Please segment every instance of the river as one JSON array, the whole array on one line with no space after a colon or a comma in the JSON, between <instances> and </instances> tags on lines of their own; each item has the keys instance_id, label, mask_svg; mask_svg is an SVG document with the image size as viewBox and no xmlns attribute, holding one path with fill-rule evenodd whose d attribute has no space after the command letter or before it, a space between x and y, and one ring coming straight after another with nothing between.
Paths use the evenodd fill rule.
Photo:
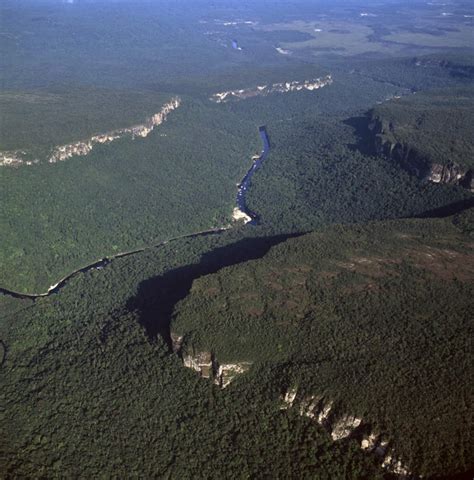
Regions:
<instances>
[{"instance_id":1,"label":"river","mask_svg":"<svg viewBox=\"0 0 474 480\"><path fill-rule=\"evenodd\" d=\"M0 287L0 294L8 295L16 298L31 299L48 296L57 292L64 287L69 280L77 274L86 272L95 269L101 269L115 259L143 252L149 249L159 247L175 240L194 237L219 234L229 229L229 227L221 227L197 232L168 239L154 245L116 254L112 256L103 258L71 272L49 288L47 292L30 294L18 292ZM248 224L255 225L258 221L257 215L249 210L246 206L246 201L245 196L249 187L251 178L255 172L262 164L268 156L270 149L270 144L267 131L265 126L259 126L259 132L263 145L263 149L260 155L252 164L252 165L238 185L238 190L236 200L236 204L237 208L249 216L251 220Z\"/></svg>"},{"instance_id":2,"label":"river","mask_svg":"<svg viewBox=\"0 0 474 480\"><path fill-rule=\"evenodd\" d=\"M268 156L270 149L270 144L268 134L265 126L259 126L259 132L263 145L263 149L260 155L253 163L250 169L249 169L239 185L236 200L237 208L242 212L249 216L252 220L247 223L253 224L257 224L258 218L256 214L248 209L246 202L246 194L249 187L251 179L257 169L258 169Z\"/></svg>"}]
</instances>

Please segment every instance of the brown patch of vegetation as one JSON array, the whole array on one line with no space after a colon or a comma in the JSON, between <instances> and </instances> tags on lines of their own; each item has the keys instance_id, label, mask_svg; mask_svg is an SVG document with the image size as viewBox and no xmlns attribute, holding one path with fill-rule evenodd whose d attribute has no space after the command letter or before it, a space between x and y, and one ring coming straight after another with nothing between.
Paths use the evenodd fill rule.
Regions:
<instances>
[{"instance_id":1,"label":"brown patch of vegetation","mask_svg":"<svg viewBox=\"0 0 474 480\"><path fill-rule=\"evenodd\" d=\"M417 250L408 250L405 254L405 258L410 259L415 267L428 271L443 279L448 280L456 279L462 281L470 281L474 280L474 255L471 253L463 253L448 249L441 249L428 246L422 248Z\"/></svg>"},{"instance_id":2,"label":"brown patch of vegetation","mask_svg":"<svg viewBox=\"0 0 474 480\"><path fill-rule=\"evenodd\" d=\"M347 270L366 276L373 278L381 278L385 276L392 275L395 273L393 269L387 267L391 265L395 265L400 263L400 259L373 257L368 257L354 257L345 262L335 262L336 265L341 268Z\"/></svg>"},{"instance_id":3,"label":"brown patch of vegetation","mask_svg":"<svg viewBox=\"0 0 474 480\"><path fill-rule=\"evenodd\" d=\"M203 289L201 293L204 295L209 297L216 296L220 293L221 289L217 287L208 287L210 288Z\"/></svg>"},{"instance_id":4,"label":"brown patch of vegetation","mask_svg":"<svg viewBox=\"0 0 474 480\"><path fill-rule=\"evenodd\" d=\"M264 313L265 309L262 307L250 306L246 308L245 309L245 313L251 316L260 316Z\"/></svg>"},{"instance_id":5,"label":"brown patch of vegetation","mask_svg":"<svg viewBox=\"0 0 474 480\"><path fill-rule=\"evenodd\" d=\"M317 278L325 280L326 279L333 279L337 277L338 276L338 272L336 271L322 271L317 274Z\"/></svg>"}]
</instances>

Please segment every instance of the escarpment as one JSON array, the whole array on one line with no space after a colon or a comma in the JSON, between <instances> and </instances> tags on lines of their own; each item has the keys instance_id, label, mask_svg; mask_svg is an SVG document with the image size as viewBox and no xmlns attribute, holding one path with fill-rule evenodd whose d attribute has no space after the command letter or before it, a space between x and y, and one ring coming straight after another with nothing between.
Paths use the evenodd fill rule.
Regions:
<instances>
[{"instance_id":1,"label":"escarpment","mask_svg":"<svg viewBox=\"0 0 474 480\"><path fill-rule=\"evenodd\" d=\"M160 111L145 120L144 123L95 135L87 139L54 147L51 151L47 159L48 163L54 163L67 160L75 156L85 156L89 154L97 144L107 144L124 137L128 136L135 140L136 137L145 138L157 126L161 125L166 120L169 113L179 107L182 100L178 97L174 97L168 102L164 104ZM39 163L40 159L28 159L28 152L20 150L0 152L0 166L10 166L17 167L23 165L31 165Z\"/></svg>"},{"instance_id":2,"label":"escarpment","mask_svg":"<svg viewBox=\"0 0 474 480\"><path fill-rule=\"evenodd\" d=\"M399 163L404 169L420 178L420 179L436 183L458 185L474 191L474 186L473 169L467 166L461 165L457 162L446 159L446 163L441 163L433 160L428 153L423 152L418 146L406 141L397 134L397 127L391 122L373 114L373 111L370 115L368 127L372 135L372 141L375 152Z\"/></svg>"},{"instance_id":3,"label":"escarpment","mask_svg":"<svg viewBox=\"0 0 474 480\"><path fill-rule=\"evenodd\" d=\"M173 351L181 357L184 366L193 370L199 374L202 378L209 379L215 384L222 388L227 387L237 376L247 372L250 368L253 362L245 361L241 361L230 363L220 363L214 354L209 351L201 351L196 349L192 346L186 346L184 342L184 337L175 334L171 334L172 343L173 347Z\"/></svg>"},{"instance_id":4,"label":"escarpment","mask_svg":"<svg viewBox=\"0 0 474 480\"><path fill-rule=\"evenodd\" d=\"M353 414L342 413L336 406L334 401L323 395L301 395L297 386L292 386L281 393L280 400L280 410L295 409L299 415L307 417L324 428L330 435L334 442L349 438L357 440L362 450L374 455L379 459L381 466L391 473L402 479L412 478L412 474L391 446L387 435L373 430L371 426L360 417Z\"/></svg>"},{"instance_id":5,"label":"escarpment","mask_svg":"<svg viewBox=\"0 0 474 480\"><path fill-rule=\"evenodd\" d=\"M231 90L213 94L210 98L210 100L216 103L224 103L233 100L242 100L258 96L265 96L274 93L283 93L306 90L313 91L331 84L333 81L331 74L324 77L302 81L290 81L265 85L261 85L251 88Z\"/></svg>"},{"instance_id":6,"label":"escarpment","mask_svg":"<svg viewBox=\"0 0 474 480\"><path fill-rule=\"evenodd\" d=\"M472 127L474 120L474 89L470 87L430 90L403 97L397 97L373 108L367 113L368 142L373 152L397 163L410 173L425 181L441 184L457 185L473 191L474 187L473 173L474 169L474 138Z\"/></svg>"}]
</instances>

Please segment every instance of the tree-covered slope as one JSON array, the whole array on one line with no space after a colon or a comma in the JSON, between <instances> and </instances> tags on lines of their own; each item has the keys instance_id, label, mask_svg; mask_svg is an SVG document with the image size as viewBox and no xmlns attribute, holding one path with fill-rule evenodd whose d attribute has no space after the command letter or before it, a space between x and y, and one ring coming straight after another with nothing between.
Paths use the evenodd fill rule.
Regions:
<instances>
[{"instance_id":1,"label":"tree-covered slope","mask_svg":"<svg viewBox=\"0 0 474 480\"><path fill-rule=\"evenodd\" d=\"M349 118L386 96L394 93L393 87L365 81L353 76L337 75L332 84L313 92L295 92L220 104L183 97L182 105L170 114L165 122L143 139L124 138L107 145L99 145L86 156L72 158L64 162L1 169L3 216L3 287L24 291L42 291L71 271L104 256L136 248L179 235L228 224L237 184L248 167L251 155L261 149L255 127L266 123L272 147L269 157L255 174L247 198L248 206L272 232L306 231L333 222L361 222L374 219L411 216L467 198L470 194L461 188L421 184L398 166L362 153L355 148L359 138Z\"/></svg>"},{"instance_id":2,"label":"tree-covered slope","mask_svg":"<svg viewBox=\"0 0 474 480\"><path fill-rule=\"evenodd\" d=\"M406 151L414 151L420 160L443 165L454 163L468 169L474 167L474 133L472 127L474 120L474 89L466 87L421 92L404 98L396 99L376 107L371 112L370 116L380 149L390 152L399 144L403 145Z\"/></svg>"},{"instance_id":3,"label":"tree-covered slope","mask_svg":"<svg viewBox=\"0 0 474 480\"><path fill-rule=\"evenodd\" d=\"M462 232L446 220L410 220L331 228L287 241L273 248L261 259L226 268L195 281L188 297L178 304L171 328L175 338L182 337L182 355L194 357L200 352L209 352L219 365L250 362L264 379L273 368L280 368L281 376L275 375L269 396L296 387L307 394L320 395L338 404L341 411L361 417L366 427L386 434L405 465L415 474L442 478L467 471L474 466L472 454L472 410L467 402L471 396L473 367L471 350L474 255L471 234Z\"/></svg>"},{"instance_id":4,"label":"tree-covered slope","mask_svg":"<svg viewBox=\"0 0 474 480\"><path fill-rule=\"evenodd\" d=\"M138 248L181 235L227 225L230 221L236 190L235 185L248 169L251 155L258 149L258 133L256 124L232 122L232 116L221 111L209 102L203 104L186 98L180 107L169 115L168 120L144 138L123 138L107 145L98 145L87 155L52 164L44 163L16 168L0 167L2 215L0 221L2 233L0 258L2 286L18 291L41 292L72 271L105 256Z\"/></svg>"},{"instance_id":5,"label":"tree-covered slope","mask_svg":"<svg viewBox=\"0 0 474 480\"><path fill-rule=\"evenodd\" d=\"M141 92L84 87L61 87L37 90L1 91L0 96L0 151L21 149L41 153L55 146L86 139L95 135L145 122L146 118L160 111L164 103L169 100L171 94L162 94L151 91Z\"/></svg>"},{"instance_id":6,"label":"tree-covered slope","mask_svg":"<svg viewBox=\"0 0 474 480\"><path fill-rule=\"evenodd\" d=\"M247 197L250 209L259 213L261 221L265 224L284 231L307 231L332 223L362 222L376 219L399 218L416 216L430 210L471 198L469 191L457 186L437 185L423 182L407 173L400 164L360 151L359 144L367 141L366 137L361 139L357 134L360 117L334 116L329 118L324 112L312 116L293 118L291 130L284 124L269 124L267 128L273 148L266 162L255 174ZM321 92L320 98L337 94L328 90ZM314 98L316 104L320 101Z\"/></svg>"},{"instance_id":7,"label":"tree-covered slope","mask_svg":"<svg viewBox=\"0 0 474 480\"><path fill-rule=\"evenodd\" d=\"M237 230L220 235L183 239L128 257L117 259L102 269L78 274L57 294L31 301L0 296L0 348L6 347L6 355L0 367L0 402L3 406L0 412L0 462L2 473L8 477L88 477L207 478L261 478L382 479L385 475L374 459L363 454L353 442L333 443L324 429L297 415L289 417L281 412L279 403L267 393L274 387L270 378L265 382L259 377L223 391L183 367L179 358L171 354L160 336L149 338L143 325L156 322L167 325L170 308L197 276L217 270L223 265L260 256L280 239L250 238L244 241Z\"/></svg>"}]
</instances>

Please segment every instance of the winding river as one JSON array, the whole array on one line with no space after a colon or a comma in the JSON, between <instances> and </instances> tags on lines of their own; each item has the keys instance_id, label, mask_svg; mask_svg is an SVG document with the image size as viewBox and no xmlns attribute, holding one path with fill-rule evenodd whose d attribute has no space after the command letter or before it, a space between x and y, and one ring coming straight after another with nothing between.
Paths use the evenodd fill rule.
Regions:
<instances>
[{"instance_id":1,"label":"winding river","mask_svg":"<svg viewBox=\"0 0 474 480\"><path fill-rule=\"evenodd\" d=\"M258 218L256 214L248 209L245 196L248 188L249 188L251 179L256 170L258 169L268 156L270 149L270 144L268 134L265 126L259 126L259 132L263 145L263 149L260 155L253 163L250 169L249 169L239 185L236 200L237 208L251 218L250 224L257 224Z\"/></svg>"},{"instance_id":2,"label":"winding river","mask_svg":"<svg viewBox=\"0 0 474 480\"><path fill-rule=\"evenodd\" d=\"M46 297L57 292L64 287L69 280L75 275L89 271L93 269L101 269L115 259L133 255L154 248L161 246L173 241L180 239L219 234L227 230L232 227L221 227L197 232L172 238L161 242L157 244L125 252L123 252L98 260L83 267L77 269L65 276L54 285L49 288L47 292L30 294L18 292L0 287L0 293L6 295L22 299L35 299L41 297ZM242 212L252 219L247 224L255 225L258 221L257 215L249 210L246 205L245 196L250 184L251 179L256 170L259 168L268 156L270 149L270 144L268 134L265 126L259 126L259 132L263 145L263 150L259 157L255 159L252 165L238 185L238 190L236 200L236 207Z\"/></svg>"}]
</instances>

